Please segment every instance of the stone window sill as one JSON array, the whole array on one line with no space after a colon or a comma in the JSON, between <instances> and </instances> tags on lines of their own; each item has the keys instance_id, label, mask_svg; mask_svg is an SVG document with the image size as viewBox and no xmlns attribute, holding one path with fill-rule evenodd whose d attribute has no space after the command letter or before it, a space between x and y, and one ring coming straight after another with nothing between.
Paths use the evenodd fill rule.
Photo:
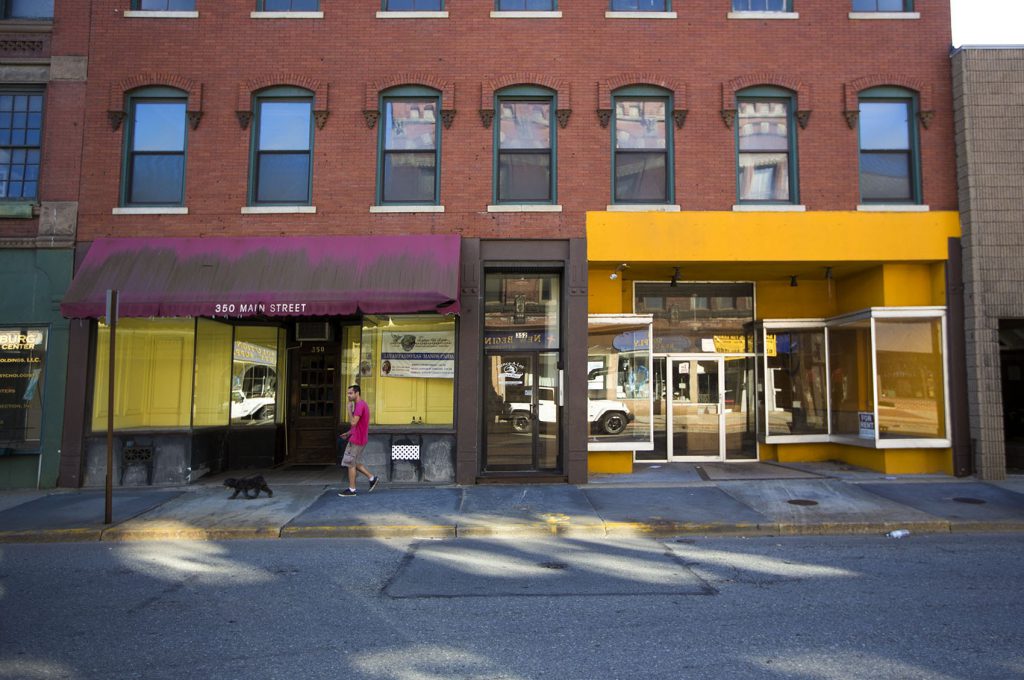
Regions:
<instances>
[{"instance_id":1,"label":"stone window sill","mask_svg":"<svg viewBox=\"0 0 1024 680\"><path fill-rule=\"evenodd\" d=\"M806 212L806 206L795 204L738 204L731 207L734 212Z\"/></svg>"},{"instance_id":2,"label":"stone window sill","mask_svg":"<svg viewBox=\"0 0 1024 680\"><path fill-rule=\"evenodd\" d=\"M241 214L246 215L273 214L315 214L317 210L315 206L246 206L241 208Z\"/></svg>"},{"instance_id":3,"label":"stone window sill","mask_svg":"<svg viewBox=\"0 0 1024 680\"><path fill-rule=\"evenodd\" d=\"M911 20L920 19L920 12L849 12L848 17L852 20Z\"/></svg>"},{"instance_id":4,"label":"stone window sill","mask_svg":"<svg viewBox=\"0 0 1024 680\"><path fill-rule=\"evenodd\" d=\"M442 205L377 205L370 206L369 213L444 213L446 208Z\"/></svg>"},{"instance_id":5,"label":"stone window sill","mask_svg":"<svg viewBox=\"0 0 1024 680\"><path fill-rule=\"evenodd\" d=\"M562 11L490 11L490 18L506 18L510 19L521 18L562 18Z\"/></svg>"},{"instance_id":6,"label":"stone window sill","mask_svg":"<svg viewBox=\"0 0 1024 680\"><path fill-rule=\"evenodd\" d=\"M610 212L681 212L681 206L672 204L614 204L606 206L606 210Z\"/></svg>"},{"instance_id":7,"label":"stone window sill","mask_svg":"<svg viewBox=\"0 0 1024 680\"><path fill-rule=\"evenodd\" d=\"M929 206L916 204L862 204L857 206L857 210L863 212L930 212Z\"/></svg>"},{"instance_id":8,"label":"stone window sill","mask_svg":"<svg viewBox=\"0 0 1024 680\"><path fill-rule=\"evenodd\" d=\"M168 19L180 19L184 18L191 19L199 17L199 11L162 11L140 10L127 10L122 14L127 18L145 18Z\"/></svg>"},{"instance_id":9,"label":"stone window sill","mask_svg":"<svg viewBox=\"0 0 1024 680\"><path fill-rule=\"evenodd\" d=\"M382 19L412 19L435 18L448 18L449 14L447 11L378 11L375 18Z\"/></svg>"},{"instance_id":10,"label":"stone window sill","mask_svg":"<svg viewBox=\"0 0 1024 680\"><path fill-rule=\"evenodd\" d=\"M185 207L157 206L151 207L117 207L112 210L112 215L185 215L189 214L189 209Z\"/></svg>"},{"instance_id":11,"label":"stone window sill","mask_svg":"<svg viewBox=\"0 0 1024 680\"><path fill-rule=\"evenodd\" d=\"M605 11L605 18L614 19L677 19L677 12L657 12L651 11L647 12L609 11Z\"/></svg>"},{"instance_id":12,"label":"stone window sill","mask_svg":"<svg viewBox=\"0 0 1024 680\"><path fill-rule=\"evenodd\" d=\"M250 13L250 18L259 19L322 19L325 14L321 11L255 11Z\"/></svg>"},{"instance_id":13,"label":"stone window sill","mask_svg":"<svg viewBox=\"0 0 1024 680\"><path fill-rule=\"evenodd\" d=\"M728 19L767 20L794 20L799 19L799 13L793 12L777 12L755 11L738 11L736 12L730 12L726 15Z\"/></svg>"},{"instance_id":14,"label":"stone window sill","mask_svg":"<svg viewBox=\"0 0 1024 680\"><path fill-rule=\"evenodd\" d=\"M489 213L516 213L539 212L558 213L562 212L562 206L557 204L494 204L486 206Z\"/></svg>"}]
</instances>

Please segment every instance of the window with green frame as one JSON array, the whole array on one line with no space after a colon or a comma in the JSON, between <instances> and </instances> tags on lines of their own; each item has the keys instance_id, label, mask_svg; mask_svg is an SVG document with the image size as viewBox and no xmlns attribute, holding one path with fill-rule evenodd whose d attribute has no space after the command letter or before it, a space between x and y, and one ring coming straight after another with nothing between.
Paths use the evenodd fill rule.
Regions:
<instances>
[{"instance_id":1,"label":"window with green frame","mask_svg":"<svg viewBox=\"0 0 1024 680\"><path fill-rule=\"evenodd\" d=\"M792 11L792 0L733 0L732 5L733 11L738 12L788 12Z\"/></svg>"},{"instance_id":2,"label":"window with green frame","mask_svg":"<svg viewBox=\"0 0 1024 680\"><path fill-rule=\"evenodd\" d=\"M439 204L439 192L440 130L438 124L440 105L440 93L432 89L419 86L403 86L383 92L381 99L381 109L383 113L383 123L380 127L377 190L378 205L395 204Z\"/></svg>"},{"instance_id":3,"label":"window with green frame","mask_svg":"<svg viewBox=\"0 0 1024 680\"><path fill-rule=\"evenodd\" d=\"M852 12L911 12L914 8L913 0L852 0Z\"/></svg>"},{"instance_id":4,"label":"window with green frame","mask_svg":"<svg viewBox=\"0 0 1024 680\"><path fill-rule=\"evenodd\" d=\"M132 5L132 10L151 11L196 11L196 0L133 0Z\"/></svg>"},{"instance_id":5,"label":"window with green frame","mask_svg":"<svg viewBox=\"0 0 1024 680\"><path fill-rule=\"evenodd\" d=\"M638 11L665 12L671 10L671 0L610 0L610 11L627 11L634 12Z\"/></svg>"},{"instance_id":6,"label":"window with green frame","mask_svg":"<svg viewBox=\"0 0 1024 680\"><path fill-rule=\"evenodd\" d=\"M184 180L187 133L186 118L187 92L165 87L151 87L136 90L129 94L127 105L128 121L125 130L125 154L122 177L122 206L180 206L184 204Z\"/></svg>"},{"instance_id":7,"label":"window with green frame","mask_svg":"<svg viewBox=\"0 0 1024 680\"><path fill-rule=\"evenodd\" d=\"M524 86L503 89L495 96L498 122L495 126L495 182L494 195L496 203L553 203L556 199L555 127L553 114L556 109L555 93L545 88Z\"/></svg>"},{"instance_id":8,"label":"window with green frame","mask_svg":"<svg viewBox=\"0 0 1024 680\"><path fill-rule=\"evenodd\" d=\"M443 0L383 0L383 11L444 11L444 4Z\"/></svg>"},{"instance_id":9,"label":"window with green frame","mask_svg":"<svg viewBox=\"0 0 1024 680\"><path fill-rule=\"evenodd\" d=\"M736 129L737 169L737 198L740 203L798 203L796 148L796 138L793 125L793 95L790 91L774 87L756 87L742 90L737 94L737 107L738 113Z\"/></svg>"},{"instance_id":10,"label":"window with green frame","mask_svg":"<svg viewBox=\"0 0 1024 680\"><path fill-rule=\"evenodd\" d=\"M286 12L311 11L319 11L320 0L258 0L258 11L282 11Z\"/></svg>"},{"instance_id":11,"label":"window with green frame","mask_svg":"<svg viewBox=\"0 0 1024 680\"><path fill-rule=\"evenodd\" d=\"M53 19L54 13L54 0L0 0L0 18L9 19Z\"/></svg>"},{"instance_id":12,"label":"window with green frame","mask_svg":"<svg viewBox=\"0 0 1024 680\"><path fill-rule=\"evenodd\" d=\"M916 117L916 103L914 94L905 89L890 87L868 89L860 93L858 124L859 139L860 191L862 203L921 203L920 164L917 129L913 122Z\"/></svg>"},{"instance_id":13,"label":"window with green frame","mask_svg":"<svg viewBox=\"0 0 1024 680\"><path fill-rule=\"evenodd\" d=\"M613 203L671 203L673 199L673 143L671 126L667 124L667 115L672 105L672 98L669 92L660 88L645 86L632 86L616 90L613 94L612 146Z\"/></svg>"},{"instance_id":14,"label":"window with green frame","mask_svg":"<svg viewBox=\"0 0 1024 680\"><path fill-rule=\"evenodd\" d=\"M41 135L43 115L43 92L38 89L2 89L0 93L0 200L29 201L37 199L41 157Z\"/></svg>"},{"instance_id":15,"label":"window with green frame","mask_svg":"<svg viewBox=\"0 0 1024 680\"><path fill-rule=\"evenodd\" d=\"M279 87L260 91L254 99L252 134L252 150L249 197L250 205L311 205L313 131L312 118L313 92L299 88Z\"/></svg>"}]
</instances>

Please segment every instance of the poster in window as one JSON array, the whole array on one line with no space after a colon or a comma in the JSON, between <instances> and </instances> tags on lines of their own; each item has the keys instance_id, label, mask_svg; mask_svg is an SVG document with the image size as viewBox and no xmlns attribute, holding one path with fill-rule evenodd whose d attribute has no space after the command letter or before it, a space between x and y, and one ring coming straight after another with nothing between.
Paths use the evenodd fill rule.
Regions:
<instances>
[{"instance_id":1,"label":"poster in window","mask_svg":"<svg viewBox=\"0 0 1024 680\"><path fill-rule=\"evenodd\" d=\"M383 333L380 367L380 377L399 378L454 378L455 344L455 331L433 331L400 333L387 332Z\"/></svg>"},{"instance_id":2,"label":"poster in window","mask_svg":"<svg viewBox=\"0 0 1024 680\"><path fill-rule=\"evenodd\" d=\"M33 452L38 450L41 436L44 376L47 342L47 330L43 328L0 328L0 454L7 452Z\"/></svg>"}]
</instances>

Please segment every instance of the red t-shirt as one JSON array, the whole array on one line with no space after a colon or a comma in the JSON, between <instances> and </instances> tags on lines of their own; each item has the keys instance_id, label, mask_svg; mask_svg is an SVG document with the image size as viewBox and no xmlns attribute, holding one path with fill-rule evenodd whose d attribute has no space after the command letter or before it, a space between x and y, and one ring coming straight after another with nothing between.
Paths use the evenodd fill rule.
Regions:
<instances>
[{"instance_id":1,"label":"red t-shirt","mask_svg":"<svg viewBox=\"0 0 1024 680\"><path fill-rule=\"evenodd\" d=\"M369 407L365 401L361 399L351 405L351 415L360 417L358 423L352 428L349 442L356 445L366 445L368 441L368 431L370 415Z\"/></svg>"}]
</instances>

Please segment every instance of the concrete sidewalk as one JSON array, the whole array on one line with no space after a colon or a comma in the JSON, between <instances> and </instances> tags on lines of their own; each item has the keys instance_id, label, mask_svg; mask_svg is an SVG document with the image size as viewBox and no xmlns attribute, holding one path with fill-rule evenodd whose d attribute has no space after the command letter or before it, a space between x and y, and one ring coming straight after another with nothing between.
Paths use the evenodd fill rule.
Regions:
<instances>
[{"instance_id":1,"label":"concrete sidewalk","mask_svg":"<svg viewBox=\"0 0 1024 680\"><path fill-rule=\"evenodd\" d=\"M217 477L183 489L115 489L112 525L103 525L104 493L98 489L44 492L0 492L0 542L23 542L332 537L604 536L882 534L901 527L915 533L975 531L1024 531L1024 477L995 484L936 475L891 477L835 464L783 466L768 463L728 464L649 465L633 476L613 478L596 477L587 485L498 485L426 487L385 486L353 498L338 498L337 472L299 478L280 471L264 471L275 496L231 500Z\"/></svg>"}]
</instances>

